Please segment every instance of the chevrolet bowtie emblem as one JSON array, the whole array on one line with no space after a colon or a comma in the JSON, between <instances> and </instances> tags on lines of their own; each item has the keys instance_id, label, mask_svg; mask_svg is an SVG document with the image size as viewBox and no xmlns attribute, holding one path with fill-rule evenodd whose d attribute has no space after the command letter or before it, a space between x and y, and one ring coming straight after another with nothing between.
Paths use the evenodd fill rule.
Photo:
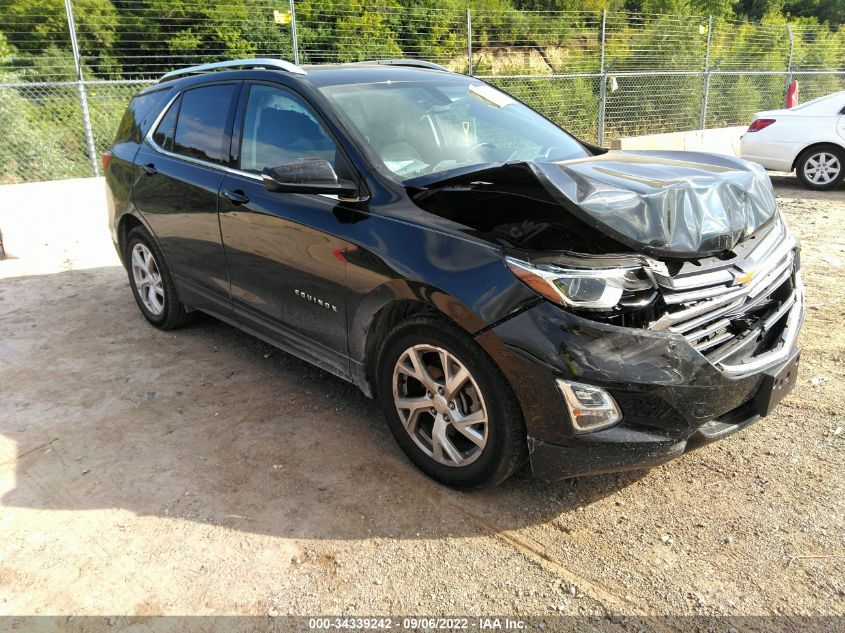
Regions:
<instances>
[{"instance_id":1,"label":"chevrolet bowtie emblem","mask_svg":"<svg viewBox=\"0 0 845 633\"><path fill-rule=\"evenodd\" d=\"M734 272L734 279L735 277L734 284L737 285L744 285L750 283L753 279L755 275L755 271L747 271L745 272Z\"/></svg>"}]
</instances>

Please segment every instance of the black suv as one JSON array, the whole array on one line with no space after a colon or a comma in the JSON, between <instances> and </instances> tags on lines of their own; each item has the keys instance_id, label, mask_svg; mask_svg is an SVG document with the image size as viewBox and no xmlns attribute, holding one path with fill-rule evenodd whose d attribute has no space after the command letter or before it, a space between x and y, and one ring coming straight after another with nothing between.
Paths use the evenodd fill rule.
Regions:
<instances>
[{"instance_id":1,"label":"black suv","mask_svg":"<svg viewBox=\"0 0 845 633\"><path fill-rule=\"evenodd\" d=\"M133 99L105 161L112 234L140 310L149 322L163 330L179 327L201 310L358 385L380 403L399 445L422 470L450 486L479 487L502 482L527 460L538 478L554 479L655 465L731 433L766 415L794 384L798 354L795 344L804 314L798 245L777 209L770 181L761 167L731 157L693 153L610 151L581 142L520 102L482 81L421 62L394 60L308 67L265 59L222 62L171 72Z\"/></svg>"}]
</instances>

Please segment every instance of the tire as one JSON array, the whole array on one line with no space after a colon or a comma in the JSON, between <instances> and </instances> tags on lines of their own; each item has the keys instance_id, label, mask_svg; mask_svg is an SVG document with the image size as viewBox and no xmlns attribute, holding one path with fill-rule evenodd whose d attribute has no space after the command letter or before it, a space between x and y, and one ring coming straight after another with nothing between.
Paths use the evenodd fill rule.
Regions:
<instances>
[{"instance_id":1,"label":"tire","mask_svg":"<svg viewBox=\"0 0 845 633\"><path fill-rule=\"evenodd\" d=\"M796 174L801 183L808 189L817 190L828 190L837 187L845 177L845 151L840 147L833 145L818 145L803 152L796 162Z\"/></svg>"},{"instance_id":2,"label":"tire","mask_svg":"<svg viewBox=\"0 0 845 633\"><path fill-rule=\"evenodd\" d=\"M417 466L431 477L451 487L466 489L477 489L500 484L518 470L527 457L527 439L521 409L507 381L487 354L465 333L447 321L434 317L414 317L397 325L386 338L377 366L377 395L391 431L402 449ZM444 379L443 358L447 361L452 382ZM486 420L478 423L457 424L471 416L470 420ZM411 404L414 408L399 408L399 404ZM420 365L425 369L422 375L417 370ZM412 357L412 352L416 354L416 365Z\"/></svg>"},{"instance_id":3,"label":"tire","mask_svg":"<svg viewBox=\"0 0 845 633\"><path fill-rule=\"evenodd\" d=\"M124 255L130 286L141 313L154 326L163 330L172 330L183 326L192 320L193 314L188 312L185 306L178 298L170 270L162 253L155 241L145 229L139 226L131 230L127 236ZM138 278L155 280L151 283L161 291L153 293L156 299L151 299L150 286L149 282L140 288ZM151 256L151 261L142 256L147 253ZM144 266L137 266L139 260L143 261ZM143 275L146 269L147 275Z\"/></svg>"}]
</instances>

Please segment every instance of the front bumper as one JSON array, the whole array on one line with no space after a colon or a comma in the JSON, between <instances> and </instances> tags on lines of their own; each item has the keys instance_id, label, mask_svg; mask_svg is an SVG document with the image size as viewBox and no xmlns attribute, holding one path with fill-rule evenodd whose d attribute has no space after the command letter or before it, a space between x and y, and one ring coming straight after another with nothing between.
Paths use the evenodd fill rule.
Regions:
<instances>
[{"instance_id":1,"label":"front bumper","mask_svg":"<svg viewBox=\"0 0 845 633\"><path fill-rule=\"evenodd\" d=\"M756 364L752 371L736 376L715 367L681 335L612 326L578 318L545 301L502 323L477 338L507 376L521 405L527 428L531 466L536 477L549 481L584 475L651 467L731 434L757 421L766 409L757 401L768 375L796 362L796 340L805 313L801 294L788 314L777 354L770 355L768 364ZM579 435L572 430L563 400L554 383L556 378L566 378L598 386L610 392L622 410L623 420L610 429Z\"/></svg>"},{"instance_id":2,"label":"front bumper","mask_svg":"<svg viewBox=\"0 0 845 633\"><path fill-rule=\"evenodd\" d=\"M690 451L724 438L754 423L762 417L751 402L728 415L723 420L715 419L702 425L687 438L678 440L658 434L637 432L615 426L616 433L608 433L602 437L593 437L575 446L561 446L529 438L530 463L534 476L545 481L554 481L572 477L655 467Z\"/></svg>"}]
</instances>

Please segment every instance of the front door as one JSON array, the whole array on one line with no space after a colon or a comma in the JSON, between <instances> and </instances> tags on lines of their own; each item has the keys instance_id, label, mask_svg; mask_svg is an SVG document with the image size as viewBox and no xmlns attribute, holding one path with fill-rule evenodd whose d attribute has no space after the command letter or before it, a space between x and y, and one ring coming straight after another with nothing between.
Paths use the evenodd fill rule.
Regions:
<instances>
[{"instance_id":1,"label":"front door","mask_svg":"<svg viewBox=\"0 0 845 633\"><path fill-rule=\"evenodd\" d=\"M237 119L243 121L238 168L241 174L227 173L223 180L219 205L221 231L229 269L232 301L236 316L242 324L336 374L348 376L344 253L350 212L333 199L320 195L271 192L266 190L259 174L264 169L300 158L319 157L330 161L338 172L344 171L338 163L343 160L333 139L302 97L278 85L255 83L250 85L244 109Z\"/></svg>"}]
</instances>

